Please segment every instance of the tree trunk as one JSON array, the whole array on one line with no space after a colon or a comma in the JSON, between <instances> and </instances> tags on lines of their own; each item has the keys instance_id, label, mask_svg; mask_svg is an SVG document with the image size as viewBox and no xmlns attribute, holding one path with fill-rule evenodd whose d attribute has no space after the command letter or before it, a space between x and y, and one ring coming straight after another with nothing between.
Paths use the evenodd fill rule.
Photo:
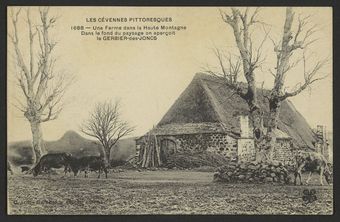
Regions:
<instances>
[{"instance_id":1,"label":"tree trunk","mask_svg":"<svg viewBox=\"0 0 340 222\"><path fill-rule=\"evenodd\" d=\"M281 103L281 101L275 95L270 98L269 105L270 111L269 115L267 132L266 137L266 149L267 153L268 161L273 161L273 158L276 145L276 135L275 131L277 130L277 123L279 118Z\"/></svg>"},{"instance_id":2,"label":"tree trunk","mask_svg":"<svg viewBox=\"0 0 340 222\"><path fill-rule=\"evenodd\" d=\"M248 70L246 76L248 85L248 89L246 94L244 97L248 105L249 111L249 115L252 122L253 128L253 132L255 151L256 156L255 157L256 161L260 162L264 162L263 151L264 138L263 127L263 114L261 109L258 104L257 95L257 91L255 83L255 79L253 73L250 73L249 67L244 67Z\"/></svg>"},{"instance_id":3,"label":"tree trunk","mask_svg":"<svg viewBox=\"0 0 340 222\"><path fill-rule=\"evenodd\" d=\"M43 146L43 139L41 127L41 123L37 121L32 121L31 123L30 121L32 135L33 139L32 144L33 148L33 152L35 160L35 164L36 163L40 160L41 156L45 154L46 152Z\"/></svg>"},{"instance_id":4,"label":"tree trunk","mask_svg":"<svg viewBox=\"0 0 340 222\"><path fill-rule=\"evenodd\" d=\"M255 157L256 161L261 162L265 162L265 157L263 153L264 136L263 129L263 118L261 110L256 105L252 110L251 108L250 116L253 126L253 134L254 138L255 152L256 156Z\"/></svg>"},{"instance_id":5,"label":"tree trunk","mask_svg":"<svg viewBox=\"0 0 340 222\"><path fill-rule=\"evenodd\" d=\"M103 153L104 155L105 165L108 166L110 165L110 151L111 151L110 147L104 147L104 152Z\"/></svg>"}]
</instances>

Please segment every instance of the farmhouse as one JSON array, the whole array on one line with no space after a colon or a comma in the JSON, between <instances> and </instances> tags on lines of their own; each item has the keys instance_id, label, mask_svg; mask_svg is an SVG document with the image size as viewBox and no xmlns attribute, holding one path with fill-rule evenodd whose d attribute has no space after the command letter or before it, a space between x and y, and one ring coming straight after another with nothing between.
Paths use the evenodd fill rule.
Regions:
<instances>
[{"instance_id":1,"label":"farmhouse","mask_svg":"<svg viewBox=\"0 0 340 222\"><path fill-rule=\"evenodd\" d=\"M156 166L166 161L166 158L173 153L187 151L198 152L204 150L221 154L229 158L236 158L243 161L251 161L255 159L255 152L251 121L249 121L247 104L242 98L232 92L220 79L206 74L198 73L157 125L145 135L136 140L137 150L137 154L139 161L142 166ZM315 149L315 145L319 142L317 135L310 127L302 115L298 112L290 101L287 100L282 103L280 116L278 124L278 129L276 133L277 139L277 145L274 152L274 159L287 163L292 161L292 151L297 148L302 149ZM259 106L265 111L263 123L266 128L266 113L268 113L268 106L267 101L259 92Z\"/></svg>"}]
</instances>

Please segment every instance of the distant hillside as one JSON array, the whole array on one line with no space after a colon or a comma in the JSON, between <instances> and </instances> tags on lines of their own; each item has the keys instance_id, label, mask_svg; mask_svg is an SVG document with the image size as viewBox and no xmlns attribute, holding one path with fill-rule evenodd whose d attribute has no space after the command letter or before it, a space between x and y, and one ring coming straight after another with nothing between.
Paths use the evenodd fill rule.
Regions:
<instances>
[{"instance_id":1,"label":"distant hillside","mask_svg":"<svg viewBox=\"0 0 340 222\"><path fill-rule=\"evenodd\" d=\"M101 151L101 144L97 141L87 139L81 136L77 133L73 131L67 131L59 140L53 141L44 141L45 146L48 153L61 152L68 152L77 157L93 155L99 155ZM18 142L10 143L8 149L8 157L11 162L16 165L28 164L32 164L32 150L31 141L20 141ZM129 156L134 155L135 151L135 142L134 138L128 138L124 139L121 139L114 147L111 152L111 159L118 160L126 160Z\"/></svg>"}]
</instances>

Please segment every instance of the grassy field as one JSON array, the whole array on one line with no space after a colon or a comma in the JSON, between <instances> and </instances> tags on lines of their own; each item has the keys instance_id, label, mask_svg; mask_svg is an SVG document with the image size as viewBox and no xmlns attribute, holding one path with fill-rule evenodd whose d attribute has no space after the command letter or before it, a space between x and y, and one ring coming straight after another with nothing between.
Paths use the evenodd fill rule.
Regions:
<instances>
[{"instance_id":1,"label":"grassy field","mask_svg":"<svg viewBox=\"0 0 340 222\"><path fill-rule=\"evenodd\" d=\"M8 202L9 214L64 214L68 215L77 214L194 214L333 214L333 191L332 186L318 186L317 175L314 176L310 186L295 186L260 184L221 184L212 182L213 173L209 172L177 171L126 171L118 173L110 173L108 179L97 179L94 173L88 178L68 176L64 178L60 175L55 175L50 178L46 176L39 176L35 178L30 175L8 175ZM316 188L318 201L305 205L302 199L302 190Z\"/></svg>"}]
</instances>

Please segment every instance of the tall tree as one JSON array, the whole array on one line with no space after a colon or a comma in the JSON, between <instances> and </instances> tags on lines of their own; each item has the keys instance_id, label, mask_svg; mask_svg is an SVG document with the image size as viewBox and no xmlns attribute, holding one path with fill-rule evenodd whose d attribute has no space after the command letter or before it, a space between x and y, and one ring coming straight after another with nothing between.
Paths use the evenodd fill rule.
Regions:
<instances>
[{"instance_id":1,"label":"tall tree","mask_svg":"<svg viewBox=\"0 0 340 222\"><path fill-rule=\"evenodd\" d=\"M231 13L220 11L221 16L223 20L228 26L232 28L235 40L239 53L239 58L238 56L235 63L229 53L229 56L225 56L220 49L215 48L215 54L218 60L220 68L222 72L212 71L211 69L205 70L209 73L215 76L222 78L227 86L234 90L241 98L245 100L249 108L249 112L252 123L256 149L260 149L263 143L264 136L263 121L263 112L260 107L258 101L255 70L259 67L264 60L262 56L262 50L263 44L267 38L269 32L265 29L265 34L263 39L257 47L254 46L251 31L255 24L259 23L264 24L257 19L259 8L257 8L251 13L248 7L242 12L236 8L231 8ZM243 74L247 82L247 86L246 89L239 84L238 79L241 64L242 64ZM228 65L224 64L226 59L228 61Z\"/></svg>"},{"instance_id":2,"label":"tall tree","mask_svg":"<svg viewBox=\"0 0 340 222\"><path fill-rule=\"evenodd\" d=\"M320 76L320 72L327 63L329 59L320 60L308 68L307 59L305 53L308 47L317 40L313 35L317 30L315 25L310 24L310 16L304 17L299 16L296 24L296 29L294 29L294 18L295 14L291 7L287 7L286 10L285 20L281 42L277 43L273 42L277 60L275 70L275 72L271 72L275 79L273 88L270 91L269 95L266 96L269 102L269 108L270 112L269 115L268 128L266 136L267 145L265 151L267 159L270 161L272 160L276 142L276 136L275 131L277 130L281 104L285 100L290 97L296 96L312 85L314 83L327 77L328 75ZM288 92L286 91L285 82L286 77L290 70L302 62L303 66L303 73L304 81L297 84L292 91ZM298 50L303 50L302 55L298 56ZM291 60L294 55L298 59Z\"/></svg>"},{"instance_id":3,"label":"tall tree","mask_svg":"<svg viewBox=\"0 0 340 222\"><path fill-rule=\"evenodd\" d=\"M89 119L85 121L80 130L85 134L89 136L93 137L99 140L102 145L103 149L102 153L107 164L109 163L111 150L114 145L123 137L129 135L134 129L134 127L130 126L128 122L122 120L120 110L120 103L117 99L117 101L110 101L97 104L94 109L90 115Z\"/></svg>"},{"instance_id":4,"label":"tall tree","mask_svg":"<svg viewBox=\"0 0 340 222\"><path fill-rule=\"evenodd\" d=\"M14 48L16 64L18 68L16 72L18 84L23 94L24 102L19 99L17 107L24 115L29 122L31 127L33 149L35 156L37 162L45 151L42 143L43 139L41 124L45 122L57 119L62 109L62 99L66 89L71 81L64 73L56 72L55 67L56 59L51 55L56 45L55 41L51 40L50 35L50 29L54 27L57 20L56 16L49 16L49 8L39 8L40 24L33 25L30 14L30 8L26 9L26 19L28 30L28 43L27 48L25 43L21 43L22 37L18 36L26 30L19 30L18 23L22 9L20 8L15 12L11 10L11 20L13 27L13 31L9 36ZM29 52L26 59L22 51Z\"/></svg>"}]
</instances>

